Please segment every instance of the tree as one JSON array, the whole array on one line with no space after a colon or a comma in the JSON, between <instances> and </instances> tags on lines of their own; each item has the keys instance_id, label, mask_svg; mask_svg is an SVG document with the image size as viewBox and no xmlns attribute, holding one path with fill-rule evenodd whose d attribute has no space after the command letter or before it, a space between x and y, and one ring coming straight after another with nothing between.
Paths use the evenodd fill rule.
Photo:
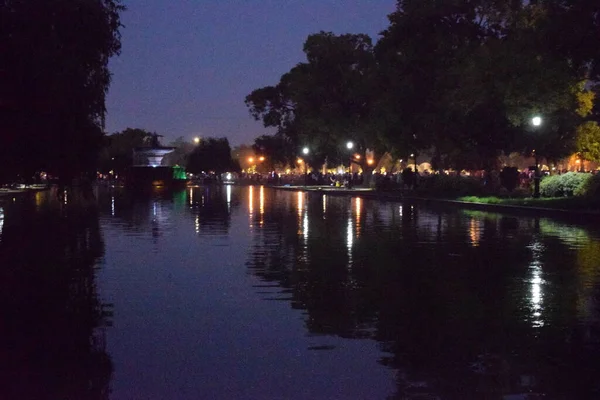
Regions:
<instances>
[{"instance_id":1,"label":"tree","mask_svg":"<svg viewBox=\"0 0 600 400\"><path fill-rule=\"evenodd\" d=\"M239 165L235 163L231 156L231 149L227 138L207 138L202 140L189 156L186 168L188 172L195 173L213 173L218 176L223 173L229 171L235 171L239 169Z\"/></svg>"},{"instance_id":2,"label":"tree","mask_svg":"<svg viewBox=\"0 0 600 400\"><path fill-rule=\"evenodd\" d=\"M194 149L196 145L186 140L182 137L177 138L177 139L170 143L170 147L174 147L173 151L165 156L163 163L167 165L175 166L176 165L183 166L187 165L187 161L191 153Z\"/></svg>"},{"instance_id":3,"label":"tree","mask_svg":"<svg viewBox=\"0 0 600 400\"><path fill-rule=\"evenodd\" d=\"M576 142L576 150L582 159L595 162L600 162L600 127L596 121L588 121L577 127Z\"/></svg>"},{"instance_id":4,"label":"tree","mask_svg":"<svg viewBox=\"0 0 600 400\"><path fill-rule=\"evenodd\" d=\"M379 64L383 90L380 109L385 142L397 152L412 153L432 147L438 161L445 166L491 169L499 152L519 149L527 153L533 149L549 158L560 157L570 150L577 119L576 115L578 84L589 70L595 56L591 50L585 56L564 45L560 51L547 37L555 33L555 21L577 12L581 0L537 2L485 0L458 2L451 0L431 1L399 0L397 11L390 15L390 27L383 32L375 50ZM542 129L530 129L532 115L543 115L545 123ZM586 35L597 29L587 16Z\"/></svg>"},{"instance_id":5,"label":"tree","mask_svg":"<svg viewBox=\"0 0 600 400\"><path fill-rule=\"evenodd\" d=\"M158 140L159 135L153 132L138 128L127 128L121 132L117 132L104 138L104 146L100 153L98 165L99 171L105 174L112 170L117 175L121 175L133 165L133 152L136 147L145 147L152 141Z\"/></svg>"},{"instance_id":6,"label":"tree","mask_svg":"<svg viewBox=\"0 0 600 400\"><path fill-rule=\"evenodd\" d=\"M97 152L102 146L106 95L110 82L109 59L120 52L120 14L124 9L119 0L2 0L0 4L0 103L0 156L3 161L4 180L19 174L27 179L37 170L43 169L59 176L65 181L83 172L94 171Z\"/></svg>"},{"instance_id":7,"label":"tree","mask_svg":"<svg viewBox=\"0 0 600 400\"><path fill-rule=\"evenodd\" d=\"M297 156L302 147L307 146L312 150L310 160L313 165L322 165L326 159L340 161L348 155L343 153L346 141L352 140L355 144L355 150L365 155L366 149L379 150L372 117L374 93L373 80L376 70L371 40L367 35L357 34L335 35L329 32L321 32L309 36L303 46L307 61L299 64L283 75L276 86L268 86L254 91L246 97L246 103L252 116L257 120L261 120L266 127L276 127L278 134L285 138L286 147Z\"/></svg>"},{"instance_id":8,"label":"tree","mask_svg":"<svg viewBox=\"0 0 600 400\"><path fill-rule=\"evenodd\" d=\"M273 135L263 135L256 138L252 147L252 148L257 156L264 156L266 165L272 170L277 166L284 167L284 168L295 163L297 158L295 147L289 143L285 136L280 134Z\"/></svg>"}]
</instances>

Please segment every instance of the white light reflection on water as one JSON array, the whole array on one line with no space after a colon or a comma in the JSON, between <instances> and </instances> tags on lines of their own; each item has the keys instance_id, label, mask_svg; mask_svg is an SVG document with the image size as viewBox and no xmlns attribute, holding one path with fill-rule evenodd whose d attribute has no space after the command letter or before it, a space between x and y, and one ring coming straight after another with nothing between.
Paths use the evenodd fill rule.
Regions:
<instances>
[{"instance_id":1,"label":"white light reflection on water","mask_svg":"<svg viewBox=\"0 0 600 400\"><path fill-rule=\"evenodd\" d=\"M528 282L530 284L529 303L529 307L531 314L530 318L533 326L536 327L543 327L545 323L543 315L543 301L544 297L543 288L544 284L541 257L545 249L542 243L535 238L533 243L527 247L532 251L533 260L529 267L531 276Z\"/></svg>"},{"instance_id":2,"label":"white light reflection on water","mask_svg":"<svg viewBox=\"0 0 600 400\"><path fill-rule=\"evenodd\" d=\"M248 202L249 216L249 226L251 230L253 227L253 208L254 188L253 186L249 186Z\"/></svg>"},{"instance_id":3,"label":"white light reflection on water","mask_svg":"<svg viewBox=\"0 0 600 400\"><path fill-rule=\"evenodd\" d=\"M353 222L352 217L353 216L349 215L347 225L347 244L348 264L348 268L350 269L352 265L353 260L352 257L352 251L354 239L353 226Z\"/></svg>"},{"instance_id":4,"label":"white light reflection on water","mask_svg":"<svg viewBox=\"0 0 600 400\"><path fill-rule=\"evenodd\" d=\"M259 223L261 227L263 226L264 222L264 205L265 201L264 186L260 186L259 197L259 211L260 219Z\"/></svg>"},{"instance_id":5,"label":"white light reflection on water","mask_svg":"<svg viewBox=\"0 0 600 400\"><path fill-rule=\"evenodd\" d=\"M229 213L231 206L231 199L232 189L231 185L226 185L226 189L227 207Z\"/></svg>"},{"instance_id":6,"label":"white light reflection on water","mask_svg":"<svg viewBox=\"0 0 600 400\"><path fill-rule=\"evenodd\" d=\"M303 221L303 232L304 244L307 245L307 243L309 232L309 224L308 213L305 212L304 214Z\"/></svg>"},{"instance_id":7,"label":"white light reflection on water","mask_svg":"<svg viewBox=\"0 0 600 400\"><path fill-rule=\"evenodd\" d=\"M356 223L356 238L360 237L361 225L360 217L361 218L362 199L358 197L355 200L355 205L356 209L355 214L356 220L355 225Z\"/></svg>"},{"instance_id":8,"label":"white light reflection on water","mask_svg":"<svg viewBox=\"0 0 600 400\"><path fill-rule=\"evenodd\" d=\"M113 193L111 196L111 216L115 217L115 197Z\"/></svg>"},{"instance_id":9,"label":"white light reflection on water","mask_svg":"<svg viewBox=\"0 0 600 400\"><path fill-rule=\"evenodd\" d=\"M326 215L327 205L327 195L323 195L322 197L323 209L323 219L326 219Z\"/></svg>"},{"instance_id":10,"label":"white light reflection on water","mask_svg":"<svg viewBox=\"0 0 600 400\"><path fill-rule=\"evenodd\" d=\"M308 214L306 209L307 205L305 205L303 192L297 192L297 215L298 219L297 222L298 230L297 234L301 237L302 241L301 254L301 259L307 262L308 258L308 245L309 225Z\"/></svg>"},{"instance_id":11,"label":"white light reflection on water","mask_svg":"<svg viewBox=\"0 0 600 400\"><path fill-rule=\"evenodd\" d=\"M308 216L305 214L304 205L304 196L303 192L297 192L297 205L298 227L298 235L305 239L306 239L308 224L307 218L302 218Z\"/></svg>"},{"instance_id":12,"label":"white light reflection on water","mask_svg":"<svg viewBox=\"0 0 600 400\"><path fill-rule=\"evenodd\" d=\"M3 228L4 222L4 210L1 206L0 209L0 240L1 240Z\"/></svg>"},{"instance_id":13,"label":"white light reflection on water","mask_svg":"<svg viewBox=\"0 0 600 400\"><path fill-rule=\"evenodd\" d=\"M193 188L190 188L189 191L189 205L192 206L193 202Z\"/></svg>"}]
</instances>

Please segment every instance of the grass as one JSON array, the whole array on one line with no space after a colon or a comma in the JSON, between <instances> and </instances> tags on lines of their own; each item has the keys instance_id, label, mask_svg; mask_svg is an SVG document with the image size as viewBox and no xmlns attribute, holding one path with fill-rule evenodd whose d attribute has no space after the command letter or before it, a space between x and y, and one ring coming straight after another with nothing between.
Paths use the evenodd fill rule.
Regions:
<instances>
[{"instance_id":1,"label":"grass","mask_svg":"<svg viewBox=\"0 0 600 400\"><path fill-rule=\"evenodd\" d=\"M488 197L466 196L457 198L456 200L465 202L474 203L496 205L504 205L545 208L556 209L590 211L588 210L600 211L600 203L598 199L594 199L583 197L570 197L548 198L510 198Z\"/></svg>"}]
</instances>

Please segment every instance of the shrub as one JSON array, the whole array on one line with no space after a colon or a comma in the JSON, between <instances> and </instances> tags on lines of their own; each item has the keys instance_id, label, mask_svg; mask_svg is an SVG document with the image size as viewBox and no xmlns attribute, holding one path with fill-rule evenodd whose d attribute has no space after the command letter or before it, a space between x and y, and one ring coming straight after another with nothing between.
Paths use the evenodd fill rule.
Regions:
<instances>
[{"instance_id":1,"label":"shrub","mask_svg":"<svg viewBox=\"0 0 600 400\"><path fill-rule=\"evenodd\" d=\"M540 194L544 197L569 197L575 195L581 195L586 182L593 176L585 173L568 172L568 173L560 175L549 176L542 179L540 185Z\"/></svg>"},{"instance_id":2,"label":"shrub","mask_svg":"<svg viewBox=\"0 0 600 400\"><path fill-rule=\"evenodd\" d=\"M415 182L415 174L411 168L405 168L401 173L403 185L405 185L409 187L413 187Z\"/></svg>"},{"instance_id":3,"label":"shrub","mask_svg":"<svg viewBox=\"0 0 600 400\"><path fill-rule=\"evenodd\" d=\"M501 185L505 188L511 193L517 186L519 182L519 173L517 167L504 167L501 171L499 176Z\"/></svg>"},{"instance_id":4,"label":"shrub","mask_svg":"<svg viewBox=\"0 0 600 400\"><path fill-rule=\"evenodd\" d=\"M596 197L600 197L600 173L592 175L574 190L574 195L577 196Z\"/></svg>"},{"instance_id":5,"label":"shrub","mask_svg":"<svg viewBox=\"0 0 600 400\"><path fill-rule=\"evenodd\" d=\"M417 190L420 193L435 196L447 197L474 196L481 195L484 191L484 185L480 178L466 177L453 175L433 174L435 175L425 176L419 178L419 184Z\"/></svg>"},{"instance_id":6,"label":"shrub","mask_svg":"<svg viewBox=\"0 0 600 400\"><path fill-rule=\"evenodd\" d=\"M543 197L560 197L564 196L560 183L560 177L563 175L553 175L551 176L547 176L542 179L540 183L540 195Z\"/></svg>"}]
</instances>

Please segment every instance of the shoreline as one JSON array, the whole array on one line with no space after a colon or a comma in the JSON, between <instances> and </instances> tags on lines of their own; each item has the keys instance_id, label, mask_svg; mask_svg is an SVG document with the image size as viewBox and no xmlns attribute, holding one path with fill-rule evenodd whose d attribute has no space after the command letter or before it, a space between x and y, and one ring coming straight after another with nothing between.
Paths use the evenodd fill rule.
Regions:
<instances>
[{"instance_id":1,"label":"shoreline","mask_svg":"<svg viewBox=\"0 0 600 400\"><path fill-rule=\"evenodd\" d=\"M547 216L562 217L572 217L600 218L600 210L578 210L559 208L542 207L526 205L504 204L462 201L460 200L429 197L415 196L401 192L378 192L374 189L360 188L356 189L334 188L319 186L315 187L307 186L265 186L276 190L312 192L320 194L340 196L357 196L369 199L388 201L413 201L425 203L432 203L449 205L462 208L486 211L506 212L511 213L533 213Z\"/></svg>"},{"instance_id":2,"label":"shoreline","mask_svg":"<svg viewBox=\"0 0 600 400\"><path fill-rule=\"evenodd\" d=\"M0 189L0 200L5 198L24 195L38 192L43 191L49 190L49 188L27 188L25 189Z\"/></svg>"}]
</instances>

